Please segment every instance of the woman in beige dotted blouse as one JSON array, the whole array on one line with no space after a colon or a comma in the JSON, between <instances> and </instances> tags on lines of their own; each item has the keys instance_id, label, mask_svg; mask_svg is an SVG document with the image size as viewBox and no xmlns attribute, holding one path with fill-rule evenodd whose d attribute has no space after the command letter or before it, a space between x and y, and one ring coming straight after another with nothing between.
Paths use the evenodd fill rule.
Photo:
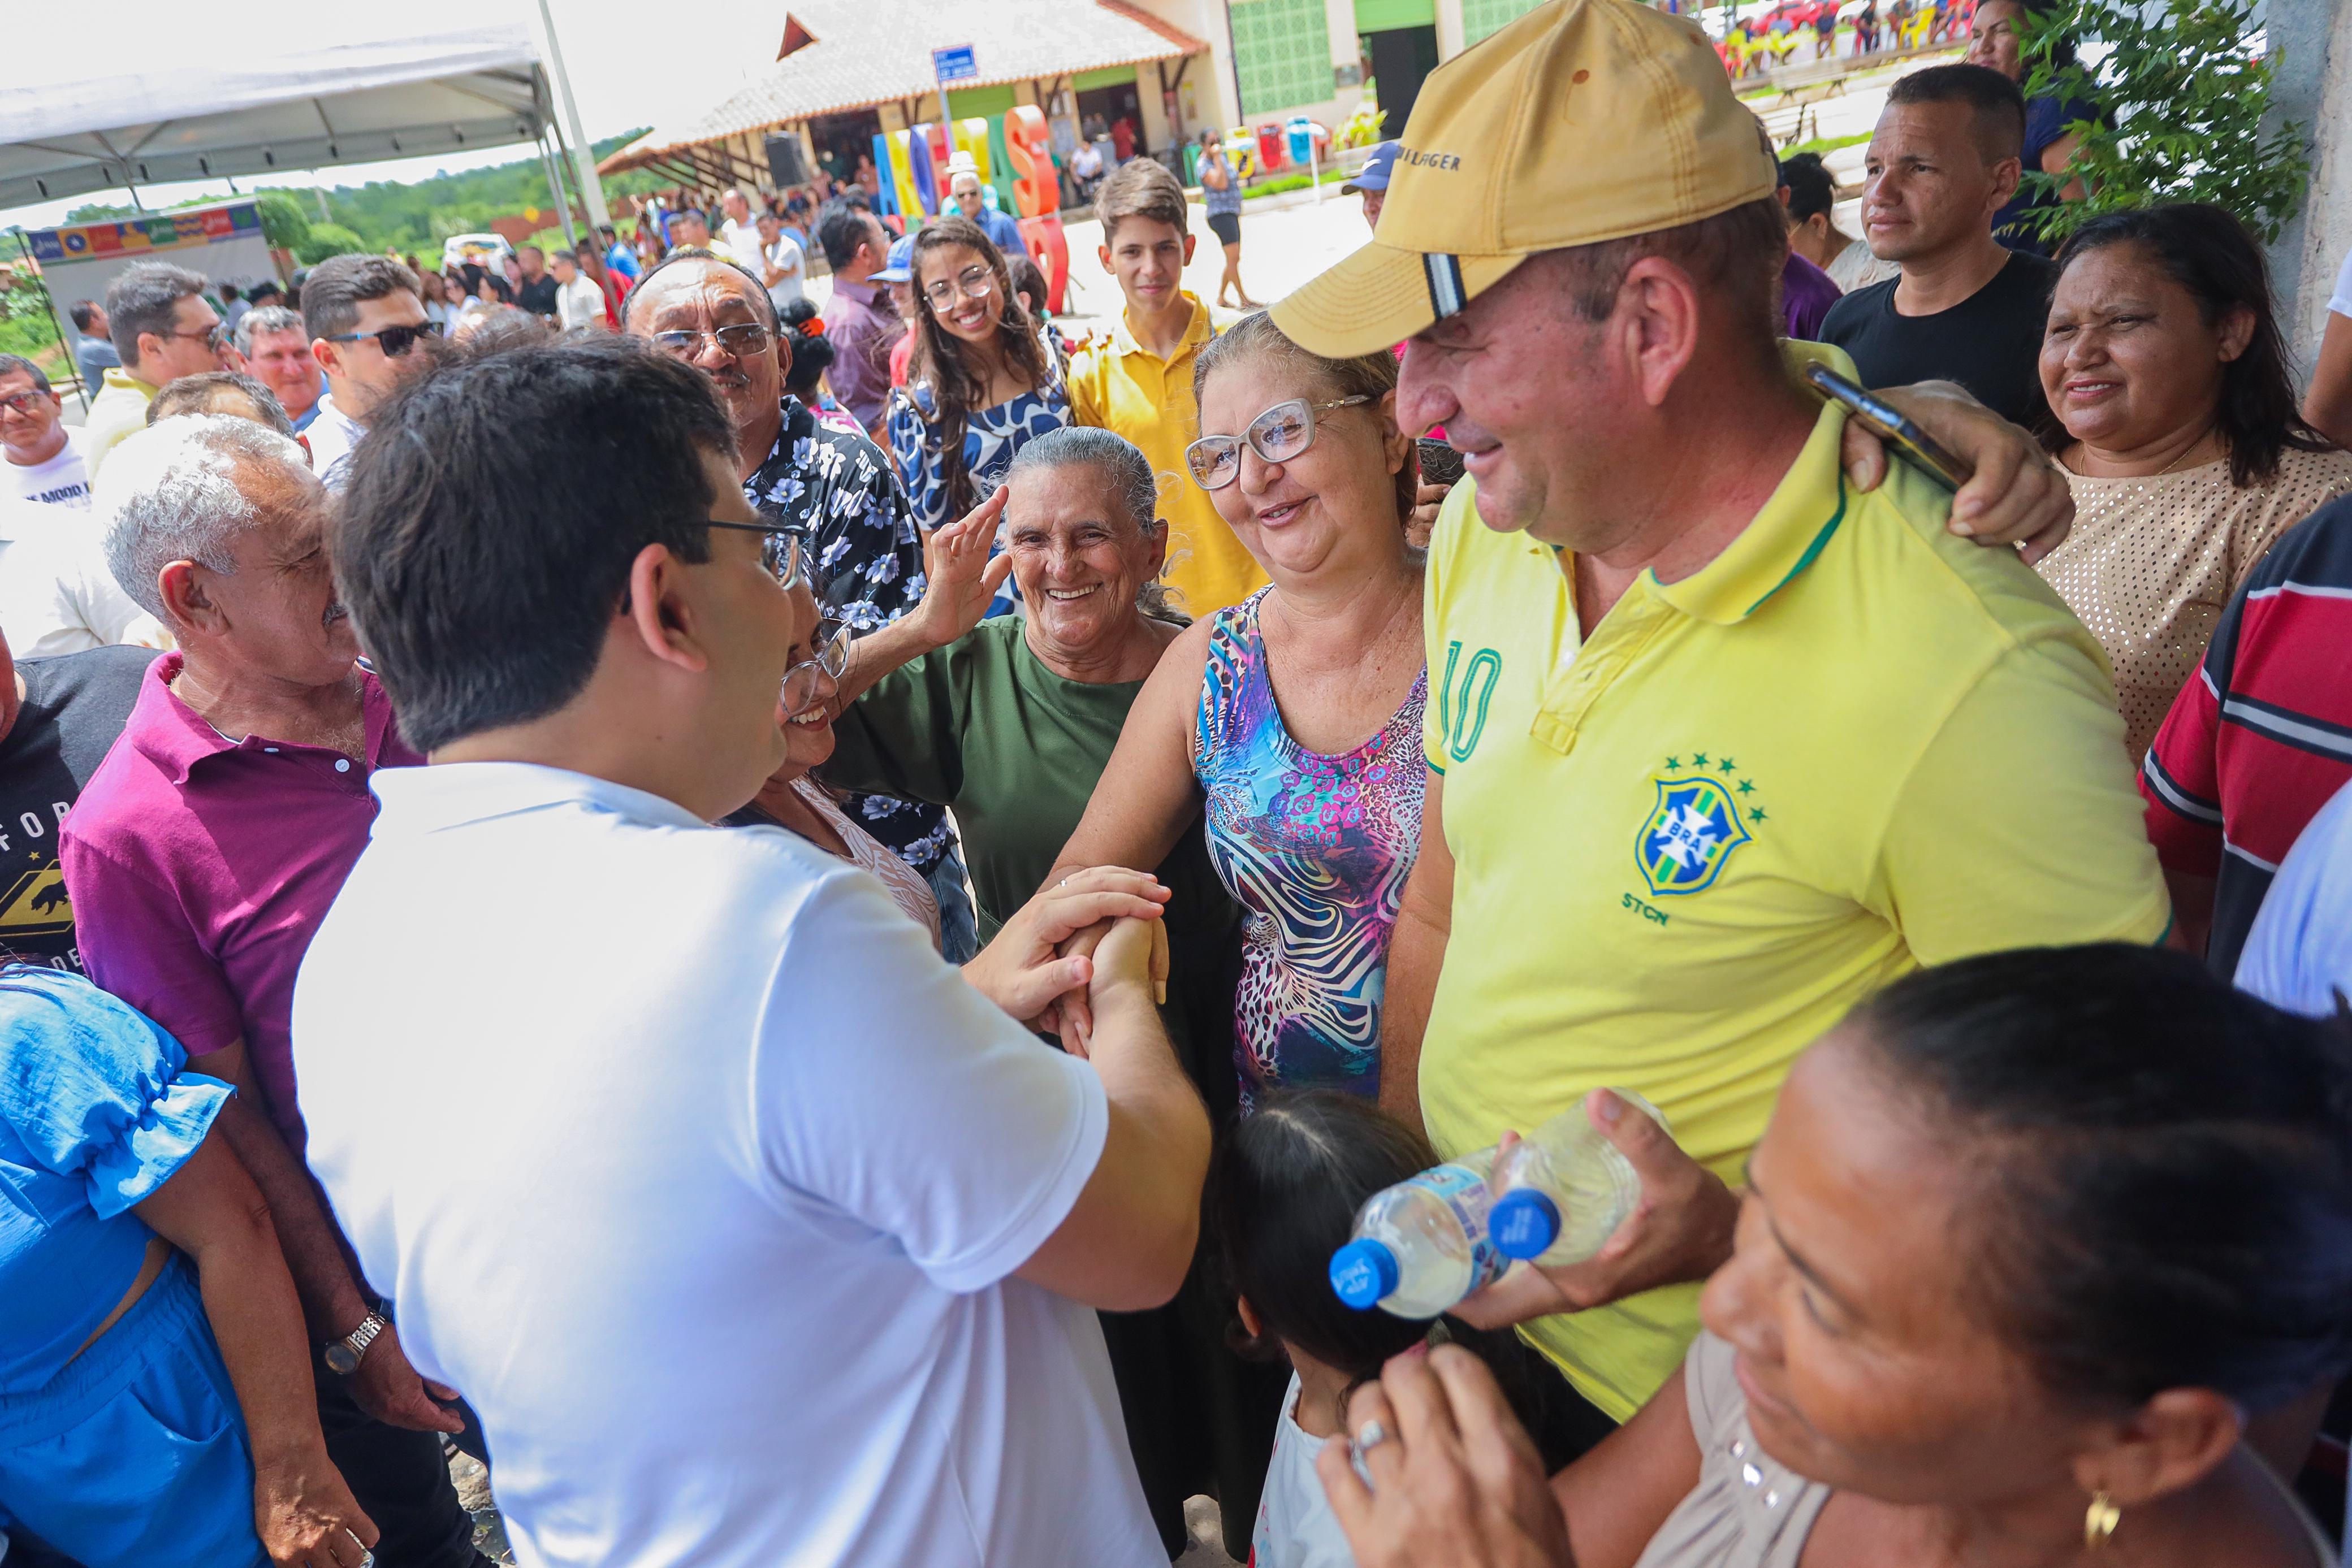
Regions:
<instances>
[{"instance_id":1,"label":"woman in beige dotted blouse","mask_svg":"<svg viewBox=\"0 0 2352 1568\"><path fill-rule=\"evenodd\" d=\"M2185 204L2104 215L2084 225L2064 247L2039 367L2051 413L2043 440L2068 472L2079 512L2072 535L2037 568L2106 648L2135 764L2144 755L2175 695L2196 667L2229 597L2280 533L2352 486L2352 455L2335 448L2297 414L2263 252L2232 214L2216 205Z\"/></svg>"}]
</instances>

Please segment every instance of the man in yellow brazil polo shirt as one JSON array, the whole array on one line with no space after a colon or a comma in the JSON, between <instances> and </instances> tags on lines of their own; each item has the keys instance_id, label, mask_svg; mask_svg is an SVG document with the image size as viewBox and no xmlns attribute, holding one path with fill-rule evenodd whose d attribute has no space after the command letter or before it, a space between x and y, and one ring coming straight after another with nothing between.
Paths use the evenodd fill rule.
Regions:
<instances>
[{"instance_id":1,"label":"man in yellow brazil polo shirt","mask_svg":"<svg viewBox=\"0 0 2352 1568\"><path fill-rule=\"evenodd\" d=\"M2105 664L2084 628L2013 554L1952 538L1947 489L1906 466L1864 495L1841 471L1842 411L1807 392L1774 328L1784 245L1772 157L1697 28L1628 0L1553 0L1432 76L1414 107L1375 242L1275 308L1276 323L1305 348L1337 358L1408 339L1398 412L1408 429L1442 422L1468 465L1438 524L1426 578L1429 782L1420 851L1389 956L1383 1038L1383 1094L1412 1084L1437 1149L1454 1155L1571 1108L1604 1085L1635 1090L1661 1108L1686 1161L1627 1115L1608 1125L1644 1173L1644 1207L1591 1264L1517 1274L1487 1294L1484 1321L1516 1320L1591 1400L1622 1421L1672 1375L1696 1330L1696 1282L1727 1254L1737 1183L1792 1059L1861 998L1913 967L2015 946L2163 938L2169 904L2141 825Z\"/></svg>"}]
</instances>

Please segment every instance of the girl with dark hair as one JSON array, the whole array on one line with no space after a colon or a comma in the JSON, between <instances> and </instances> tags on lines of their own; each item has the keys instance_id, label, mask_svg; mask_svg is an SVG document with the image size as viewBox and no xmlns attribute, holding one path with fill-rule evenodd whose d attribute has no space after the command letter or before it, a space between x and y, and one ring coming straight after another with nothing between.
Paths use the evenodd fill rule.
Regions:
<instances>
[{"instance_id":1,"label":"girl with dark hair","mask_svg":"<svg viewBox=\"0 0 2352 1568\"><path fill-rule=\"evenodd\" d=\"M2132 761L2141 759L2180 687L2195 668L2231 596L2279 534L2331 498L2352 490L2352 455L2334 447L2299 416L2263 250L2235 217L2218 205L2184 204L2104 214L2084 225L2063 248L2039 367L2049 412L2041 434L2067 472L2078 509L2074 532L2036 567L2102 642L2113 667Z\"/></svg>"},{"instance_id":2,"label":"girl with dark hair","mask_svg":"<svg viewBox=\"0 0 2352 1568\"><path fill-rule=\"evenodd\" d=\"M1479 1568L1572 1560L1587 1568L1858 1568L1931 1563L1948 1568L2096 1562L2323 1568L2336 1554L2273 1466L2299 1462L2317 1422L2310 1403L2352 1364L2352 1045L2340 1023L2296 1018L2231 989L2185 954L2110 944L1993 954L1913 973L1860 1007L1796 1062L1753 1157L1733 1255L1704 1289L1701 1333L1678 1374L1617 1436L1541 1486L1535 1460L1476 1370L1433 1352L1429 1368L1401 1368L1351 1401L1349 1425L1372 1479L1369 1492L1335 1444L1318 1468L1365 1568ZM1529 1546L1515 1556L1485 1549L1508 1533Z\"/></svg>"},{"instance_id":3,"label":"girl with dark hair","mask_svg":"<svg viewBox=\"0 0 2352 1568\"><path fill-rule=\"evenodd\" d=\"M967 514L1002 484L1015 454L1031 437L1070 423L1069 398L1027 312L1020 306L1003 255L970 219L953 215L927 225L914 240L915 343L907 386L893 392L886 418L892 461L920 527L932 530ZM1013 606L1009 588L999 601L1001 611Z\"/></svg>"},{"instance_id":4,"label":"girl with dark hair","mask_svg":"<svg viewBox=\"0 0 2352 1568\"><path fill-rule=\"evenodd\" d=\"M1206 1190L1206 1228L1235 1311L1244 1354L1287 1361L1293 1373L1281 1406L1251 1544L1256 1568L1352 1568L1352 1560L1314 1473L1315 1457L1326 1440L1344 1432L1348 1395L1378 1376L1388 1359L1433 1341L1465 1344L1495 1370L1518 1418L1535 1433L1548 1469L1566 1463L1615 1430L1612 1422L1571 1394L1567 1384L1511 1333L1475 1330L1450 1317L1433 1323L1347 1307L1329 1284L1328 1258L1349 1238L1354 1212L1373 1194L1439 1163L1426 1139L1364 1101L1327 1090L1275 1094L1225 1138L1213 1157Z\"/></svg>"},{"instance_id":5,"label":"girl with dark hair","mask_svg":"<svg viewBox=\"0 0 2352 1568\"><path fill-rule=\"evenodd\" d=\"M819 423L854 435L865 435L853 414L841 405L821 383L838 355L835 344L825 334L818 306L804 298L793 299L778 313L786 353L783 390L811 410Z\"/></svg>"},{"instance_id":6,"label":"girl with dark hair","mask_svg":"<svg viewBox=\"0 0 2352 1568\"><path fill-rule=\"evenodd\" d=\"M2063 34L2051 38L2037 57L2024 37L2026 23L2057 8L2053 0L1980 0L1972 16L1965 62L1994 69L2023 88L2035 64L2043 58L2057 70L2075 62L2075 41ZM2081 123L2099 120L2104 112L2095 101L2047 95L2028 98L2021 166L2025 174L2065 175L2079 147ZM2051 253L2049 244L2041 236L2037 214L2065 201L2080 201L2087 193L2079 176L2066 183L2053 195L2022 184L1993 218L1993 234L2009 248L2043 256Z\"/></svg>"}]
</instances>

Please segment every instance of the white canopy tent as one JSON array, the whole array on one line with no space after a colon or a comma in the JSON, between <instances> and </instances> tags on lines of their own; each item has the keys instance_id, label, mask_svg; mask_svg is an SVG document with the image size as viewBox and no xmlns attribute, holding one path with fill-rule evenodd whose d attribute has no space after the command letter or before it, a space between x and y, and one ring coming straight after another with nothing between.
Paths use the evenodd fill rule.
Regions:
<instances>
[{"instance_id":1,"label":"white canopy tent","mask_svg":"<svg viewBox=\"0 0 2352 1568\"><path fill-rule=\"evenodd\" d=\"M90 13L65 5L10 7L8 59L0 68L0 209L94 192L163 183L256 175L539 141L549 131L569 146L593 223L605 221L602 196L571 108L542 6L518 7L508 20L422 24L394 8L312 6L297 26L273 31L195 24L180 0L131 0ZM541 61L553 63L554 88Z\"/></svg>"}]
</instances>

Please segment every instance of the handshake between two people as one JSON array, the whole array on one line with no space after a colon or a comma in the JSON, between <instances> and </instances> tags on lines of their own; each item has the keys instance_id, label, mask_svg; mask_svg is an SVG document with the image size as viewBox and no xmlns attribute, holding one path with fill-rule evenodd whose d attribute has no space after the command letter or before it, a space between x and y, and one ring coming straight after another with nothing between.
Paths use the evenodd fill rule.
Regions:
<instances>
[{"instance_id":1,"label":"handshake between two people","mask_svg":"<svg viewBox=\"0 0 2352 1568\"><path fill-rule=\"evenodd\" d=\"M962 970L964 979L1011 1016L1041 1031L1057 1034L1073 1053L1086 1054L1095 1014L1122 1001L1151 1006L1165 1000L1170 959L1162 911L1171 893L1150 873L1101 865L1076 872L1034 894Z\"/></svg>"}]
</instances>

